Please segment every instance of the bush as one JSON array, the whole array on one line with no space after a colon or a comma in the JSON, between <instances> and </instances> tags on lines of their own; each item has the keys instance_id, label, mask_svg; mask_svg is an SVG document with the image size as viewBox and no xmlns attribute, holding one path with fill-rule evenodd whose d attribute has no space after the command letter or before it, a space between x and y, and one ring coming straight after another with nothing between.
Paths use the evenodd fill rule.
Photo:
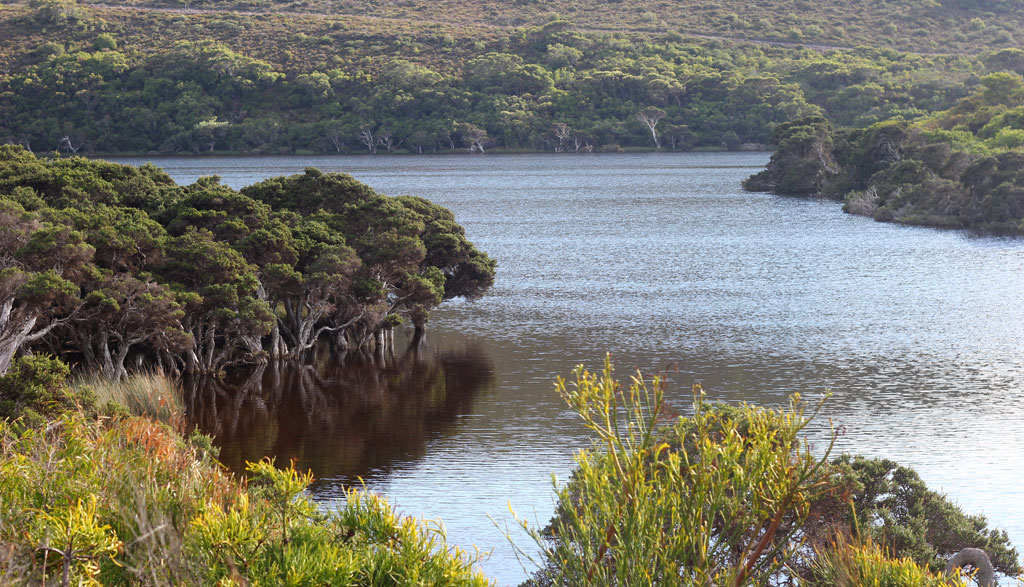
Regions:
<instances>
[{"instance_id":1,"label":"bush","mask_svg":"<svg viewBox=\"0 0 1024 587\"><path fill-rule=\"evenodd\" d=\"M981 548L988 554L996 571L1011 576L1022 572L1017 551L1011 546L1006 532L989 528L984 516L966 514L946 497L928 488L915 471L891 461L844 455L832 464L846 478L854 481L849 489L857 521L846 518L847 524L859 529L866 538L886 548L890 555L910 559L920 566L934 572L941 571L950 557L964 548Z\"/></svg>"},{"instance_id":2,"label":"bush","mask_svg":"<svg viewBox=\"0 0 1024 587\"><path fill-rule=\"evenodd\" d=\"M1006 533L988 529L984 517L967 515L941 495L928 490L913 471L892 462L845 456L828 463L828 448L817 458L799 435L810 419L798 397L787 410L707 404L699 387L695 388L693 416L669 419L661 379L645 380L637 374L626 389L613 378L609 361L599 375L577 368L571 385L559 378L557 391L597 437L595 447L576 456L577 468L568 484L557 492L556 515L544 531L523 526L541 548L540 568L525 586L662 584L755 585L764 584L938 586L947 560L965 547L985 549L998 572L1012 576L1021 572L1016 551L1010 546Z\"/></svg>"},{"instance_id":3,"label":"bush","mask_svg":"<svg viewBox=\"0 0 1024 587\"><path fill-rule=\"evenodd\" d=\"M797 556L801 545L800 533L815 499L834 489L825 459L814 457L798 438L808 419L798 398L787 411L766 410L745 405L734 408L708 408L696 387L693 417L679 419L668 430L660 427L667 415L661 378L648 382L637 375L626 390L614 378L608 360L600 375L577 368L572 386L560 379L556 385L561 395L597 436L598 446L577 456L577 468L570 483L558 492L556 516L546 531L529 530L542 549L542 567L530 583L537 585L711 584L764 584Z\"/></svg>"},{"instance_id":4,"label":"bush","mask_svg":"<svg viewBox=\"0 0 1024 587\"><path fill-rule=\"evenodd\" d=\"M35 426L66 411L80 409L91 412L95 410L96 399L89 389L72 390L65 382L70 371L68 366L59 360L45 355L33 355L15 359L6 374L0 377L0 418L10 420L21 418L26 426Z\"/></svg>"},{"instance_id":5,"label":"bush","mask_svg":"<svg viewBox=\"0 0 1024 587\"><path fill-rule=\"evenodd\" d=\"M892 587L962 587L967 585L960 576L945 578L940 574L931 573L908 558L893 558L877 545L869 541L862 544L850 543L840 536L826 549L818 551L813 571L813 575L806 583L811 587L822 587L868 585Z\"/></svg>"}]
</instances>

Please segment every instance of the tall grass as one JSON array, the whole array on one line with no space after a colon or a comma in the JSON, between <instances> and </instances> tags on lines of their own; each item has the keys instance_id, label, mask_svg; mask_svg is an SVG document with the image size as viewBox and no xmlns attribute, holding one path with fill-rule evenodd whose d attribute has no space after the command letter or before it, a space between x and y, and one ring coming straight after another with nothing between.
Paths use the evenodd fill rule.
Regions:
<instances>
[{"instance_id":1,"label":"tall grass","mask_svg":"<svg viewBox=\"0 0 1024 587\"><path fill-rule=\"evenodd\" d=\"M134 374L116 381L97 374L82 376L72 382L72 388L76 389L89 388L95 395L99 405L112 402L126 408L132 415L143 416L168 425L181 432L184 422L184 406L181 393L173 379L163 374L148 372Z\"/></svg>"}]
</instances>

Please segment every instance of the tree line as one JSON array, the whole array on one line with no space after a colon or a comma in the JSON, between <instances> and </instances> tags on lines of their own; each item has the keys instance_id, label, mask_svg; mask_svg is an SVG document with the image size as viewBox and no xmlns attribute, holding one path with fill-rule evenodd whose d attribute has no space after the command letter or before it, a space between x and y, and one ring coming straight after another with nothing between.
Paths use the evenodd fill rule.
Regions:
<instances>
[{"instance_id":1,"label":"tree line","mask_svg":"<svg viewBox=\"0 0 1024 587\"><path fill-rule=\"evenodd\" d=\"M337 353L387 347L393 328L408 320L421 335L433 308L450 297L478 298L493 284L495 262L471 244L450 211L419 197L384 197L345 174L325 174L311 168L299 175L273 178L237 191L220 184L216 177L201 178L190 186L180 186L152 164L138 168L77 157L42 159L17 146L0 146L0 372L5 372L16 354L41 349L119 379L130 364L160 365L167 370L214 374L231 365L304 356L319 341L328 339Z\"/></svg>"},{"instance_id":2,"label":"tree line","mask_svg":"<svg viewBox=\"0 0 1024 587\"><path fill-rule=\"evenodd\" d=\"M175 20L105 20L82 6L76 12L44 11L45 2L33 11L11 10L2 29L18 42L0 56L10 72L0 75L0 140L41 152L90 153L366 153L509 149L561 152L612 151L627 148L687 150L695 148L733 149L769 144L777 124L818 114L840 124L863 127L898 115L911 120L950 106L965 95L983 73L1024 68L1023 53L1013 48L981 57L908 55L889 50L831 51L689 41L677 33L649 36L581 32L562 19L477 40L440 37L418 38L322 28L296 39L270 28L272 24L255 16L175 16ZM235 40L233 31L263 31L266 38L249 45Z\"/></svg>"}]
</instances>

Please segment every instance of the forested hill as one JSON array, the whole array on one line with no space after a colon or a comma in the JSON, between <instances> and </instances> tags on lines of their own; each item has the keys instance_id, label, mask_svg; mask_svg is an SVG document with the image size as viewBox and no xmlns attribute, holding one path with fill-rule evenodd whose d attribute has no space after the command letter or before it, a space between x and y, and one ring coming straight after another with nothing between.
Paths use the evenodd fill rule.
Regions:
<instances>
[{"instance_id":1,"label":"forested hill","mask_svg":"<svg viewBox=\"0 0 1024 587\"><path fill-rule=\"evenodd\" d=\"M453 24L467 29L536 27L563 18L585 31L636 33L680 33L733 39L764 40L824 46L894 48L902 51L943 53L973 51L1011 46L1016 38L1024 41L1024 0L677 0L657 2L642 0L407 0L392 2L373 0L127 0L120 1L96 0L91 4L160 8L330 15L334 18L368 17L390 21L404 21L418 28Z\"/></svg>"},{"instance_id":2,"label":"forested hill","mask_svg":"<svg viewBox=\"0 0 1024 587\"><path fill-rule=\"evenodd\" d=\"M864 127L896 116L912 121L948 108L975 89L984 74L1024 70L1024 53L1015 47L1024 30L1021 0L972 3L966 0L883 2L663 2L448 1L365 2L352 0L289 2L121 2L117 6L60 0L0 5L0 140L36 150L92 154L131 153L320 153L514 149L560 151L613 151L625 148L693 149L754 147L769 144L776 125L807 116L821 115L838 125Z\"/></svg>"}]
</instances>

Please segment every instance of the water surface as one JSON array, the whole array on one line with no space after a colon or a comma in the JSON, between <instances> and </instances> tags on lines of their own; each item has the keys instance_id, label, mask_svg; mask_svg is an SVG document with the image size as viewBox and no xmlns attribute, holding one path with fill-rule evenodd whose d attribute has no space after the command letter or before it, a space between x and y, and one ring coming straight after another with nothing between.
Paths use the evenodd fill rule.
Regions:
<instances>
[{"instance_id":1,"label":"water surface","mask_svg":"<svg viewBox=\"0 0 1024 587\"><path fill-rule=\"evenodd\" d=\"M983 513L1024 547L1024 431L1024 240L887 224L843 214L836 203L744 193L739 182L765 164L768 154L703 154L233 158L153 160L181 183L214 173L236 189L269 176L301 172L305 166L350 173L383 193L421 195L450 208L475 244L498 260L499 274L492 293L476 303L450 302L432 314L427 348L411 359L400 353L385 365L353 372L322 362L306 373L260 374L292 382L275 391L264 383L243 394L206 393L218 411L203 426L219 432L227 460L237 462L270 453L297 460L318 474L315 496L326 504L338 498L341 486L360 477L408 514L442 519L453 543L494 551L482 568L502 584L515 584L525 577L505 539L488 517L506 523L509 503L520 514L544 523L552 511L551 473L567 478L574 451L587 445L587 435L552 392L552 380L581 362L596 368L609 351L623 377L636 368L649 372L672 367L673 403L685 411L692 383L701 383L712 398L780 406L791 393L832 396L811 435L818 447L828 439L829 420L845 429L837 450L893 459L916 468L930 486L948 494L969 512Z\"/></svg>"}]
</instances>

